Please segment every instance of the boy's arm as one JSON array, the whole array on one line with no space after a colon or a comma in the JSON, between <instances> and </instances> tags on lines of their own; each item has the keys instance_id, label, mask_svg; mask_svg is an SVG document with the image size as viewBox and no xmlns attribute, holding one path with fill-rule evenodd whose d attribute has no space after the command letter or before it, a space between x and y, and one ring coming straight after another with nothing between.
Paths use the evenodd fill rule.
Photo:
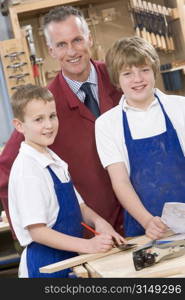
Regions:
<instances>
[{"instance_id":1,"label":"boy's arm","mask_svg":"<svg viewBox=\"0 0 185 300\"><path fill-rule=\"evenodd\" d=\"M69 251L73 252L84 253L90 253L105 252L111 249L113 244L111 236L107 234L102 234L90 239L79 238L61 233L48 227L44 224L33 224L35 225L31 225L27 226L28 229L33 241L56 249Z\"/></svg>"},{"instance_id":2,"label":"boy's arm","mask_svg":"<svg viewBox=\"0 0 185 300\"><path fill-rule=\"evenodd\" d=\"M84 203L80 205L81 210L84 222L94 227L96 232L101 233L105 233L109 234L116 239L116 240L119 244L122 243L126 242L124 238L116 232L112 226L104 219L100 216L94 211Z\"/></svg>"},{"instance_id":3,"label":"boy's arm","mask_svg":"<svg viewBox=\"0 0 185 300\"><path fill-rule=\"evenodd\" d=\"M128 173L124 163L122 162L118 163L112 164L107 167L107 170L111 179L112 185L116 195L121 204L129 213L131 215L144 227L148 236L153 239L160 238L163 234L166 229L166 227L162 222L159 217L155 217L148 212L141 202L132 185L130 181Z\"/></svg>"}]
</instances>

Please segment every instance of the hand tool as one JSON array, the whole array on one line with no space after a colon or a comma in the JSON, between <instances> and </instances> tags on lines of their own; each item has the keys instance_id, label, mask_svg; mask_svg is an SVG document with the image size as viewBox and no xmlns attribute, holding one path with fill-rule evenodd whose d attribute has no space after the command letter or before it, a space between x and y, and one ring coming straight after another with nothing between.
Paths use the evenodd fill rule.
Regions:
<instances>
[{"instance_id":1,"label":"hand tool","mask_svg":"<svg viewBox=\"0 0 185 300\"><path fill-rule=\"evenodd\" d=\"M136 246L136 244L130 243L124 244L126 243L118 244L118 243L115 238L116 237L112 237L112 239L114 243L114 247L116 247L123 251L126 250L130 249ZM92 227L88 225L83 222L81 222L82 227L83 226L90 231L96 235L99 235L100 233L94 230Z\"/></svg>"},{"instance_id":2,"label":"hand tool","mask_svg":"<svg viewBox=\"0 0 185 300\"><path fill-rule=\"evenodd\" d=\"M133 260L135 268L137 271L143 269L143 268L151 266L160 261L180 256L184 254L185 254L185 240L172 241L168 240L164 241L157 240L154 242L148 243L142 247L133 251Z\"/></svg>"}]
</instances>

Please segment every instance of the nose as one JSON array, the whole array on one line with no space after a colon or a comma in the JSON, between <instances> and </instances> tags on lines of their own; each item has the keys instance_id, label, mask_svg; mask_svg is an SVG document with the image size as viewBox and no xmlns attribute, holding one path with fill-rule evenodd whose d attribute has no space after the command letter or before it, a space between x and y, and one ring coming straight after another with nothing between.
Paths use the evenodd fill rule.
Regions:
<instances>
[{"instance_id":1,"label":"nose","mask_svg":"<svg viewBox=\"0 0 185 300\"><path fill-rule=\"evenodd\" d=\"M139 82L143 80L143 78L141 72L138 70L133 73L133 77L135 82Z\"/></svg>"},{"instance_id":2,"label":"nose","mask_svg":"<svg viewBox=\"0 0 185 300\"><path fill-rule=\"evenodd\" d=\"M48 129L52 128L52 123L50 119L46 119L48 120L45 120L45 128L50 128Z\"/></svg>"},{"instance_id":3,"label":"nose","mask_svg":"<svg viewBox=\"0 0 185 300\"><path fill-rule=\"evenodd\" d=\"M74 56L76 53L75 47L71 44L69 46L68 44L67 53L69 56Z\"/></svg>"}]
</instances>

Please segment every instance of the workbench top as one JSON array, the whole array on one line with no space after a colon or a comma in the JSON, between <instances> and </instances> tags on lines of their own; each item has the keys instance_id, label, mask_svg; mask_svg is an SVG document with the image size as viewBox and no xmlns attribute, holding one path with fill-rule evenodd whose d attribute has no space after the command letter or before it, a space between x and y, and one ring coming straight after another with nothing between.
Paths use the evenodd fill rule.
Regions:
<instances>
[{"instance_id":1,"label":"workbench top","mask_svg":"<svg viewBox=\"0 0 185 300\"><path fill-rule=\"evenodd\" d=\"M150 267L145 268L141 270L137 271L135 269L132 256L133 249L128 250L120 252L92 261L86 262L85 266L88 270L90 277L115 278L132 278L130 277L139 278L145 277L147 278L156 277L154 278L164 277L162 278L169 277L185 277L185 255L179 257L166 260L159 262L154 265ZM134 238L129 242L136 243L142 246L150 241L145 235L140 237Z\"/></svg>"}]
</instances>

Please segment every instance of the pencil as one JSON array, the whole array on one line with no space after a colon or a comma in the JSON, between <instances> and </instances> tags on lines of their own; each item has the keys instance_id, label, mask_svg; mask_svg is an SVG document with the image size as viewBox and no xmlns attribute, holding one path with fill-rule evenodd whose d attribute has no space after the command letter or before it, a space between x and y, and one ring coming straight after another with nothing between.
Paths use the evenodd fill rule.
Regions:
<instances>
[{"instance_id":1,"label":"pencil","mask_svg":"<svg viewBox=\"0 0 185 300\"><path fill-rule=\"evenodd\" d=\"M90 231L96 235L99 235L100 233L96 231L90 226L86 224L83 222L81 222L82 227L83 226Z\"/></svg>"}]
</instances>

